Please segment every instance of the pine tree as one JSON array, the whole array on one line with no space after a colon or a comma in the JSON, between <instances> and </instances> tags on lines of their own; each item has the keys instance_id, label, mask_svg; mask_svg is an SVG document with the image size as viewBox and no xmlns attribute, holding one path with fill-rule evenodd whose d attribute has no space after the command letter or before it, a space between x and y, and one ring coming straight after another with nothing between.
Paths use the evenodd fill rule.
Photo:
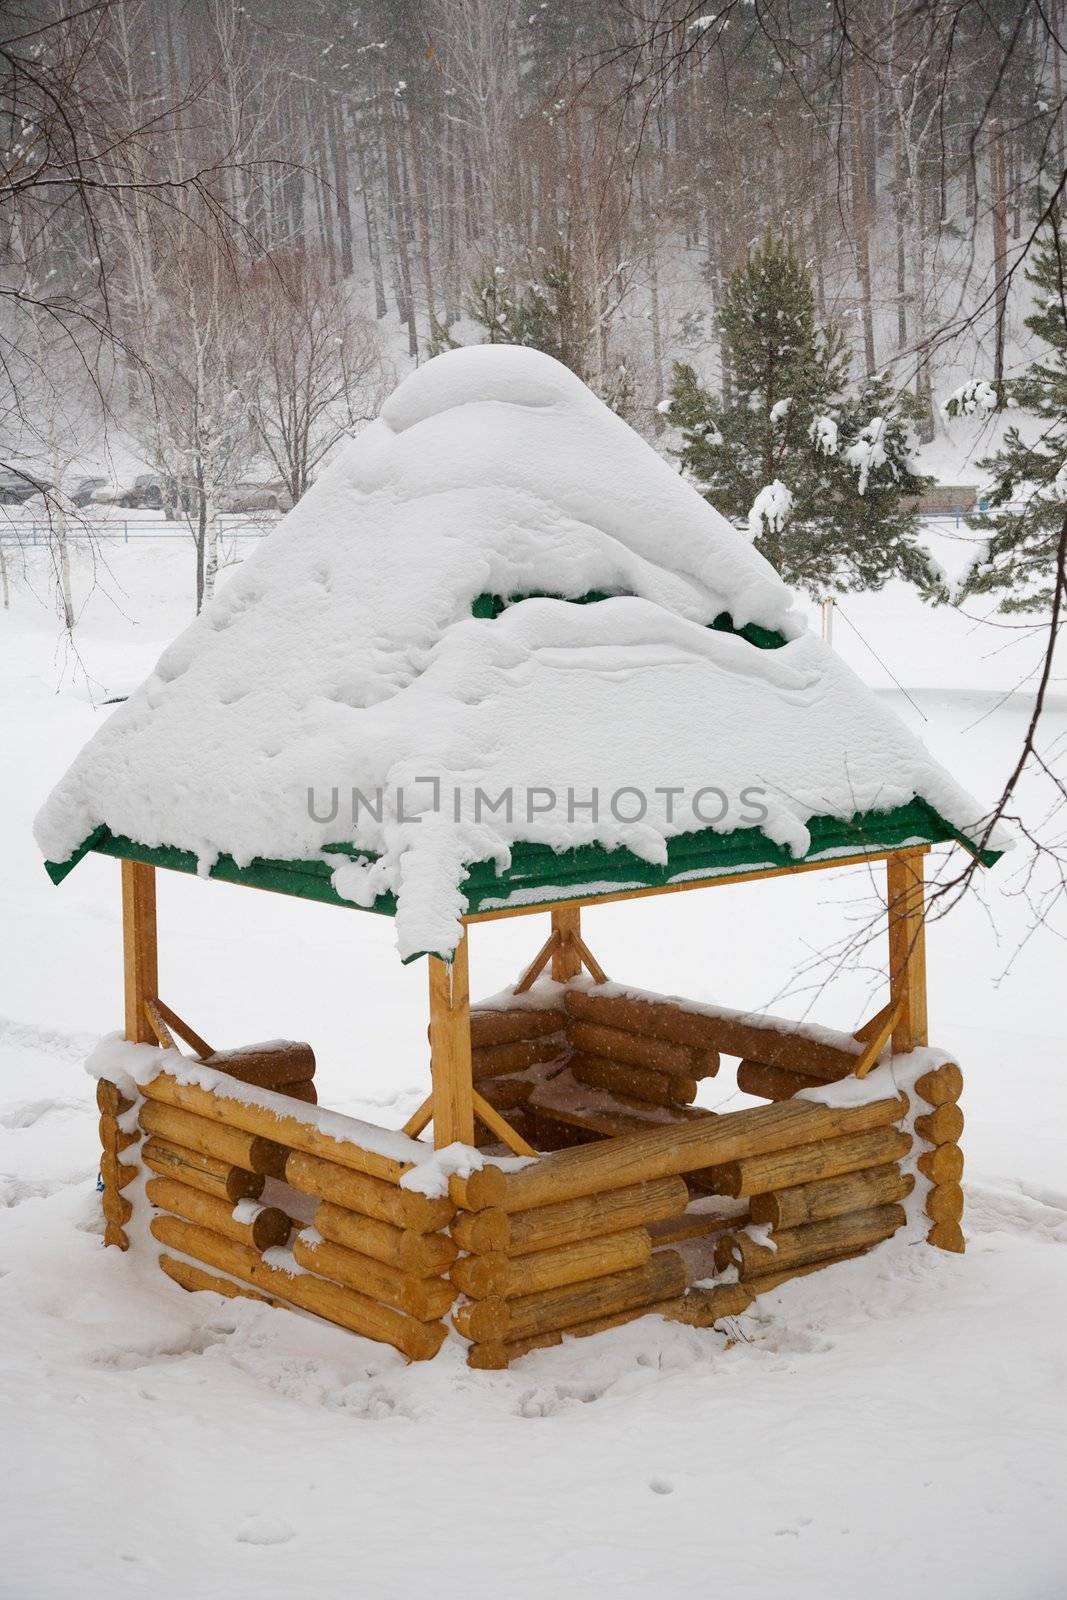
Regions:
<instances>
[{"instance_id":1,"label":"pine tree","mask_svg":"<svg viewBox=\"0 0 1067 1600\"><path fill-rule=\"evenodd\" d=\"M591 345L595 335L592 309L580 277L562 246L550 251L534 251L525 272L487 263L472 281L464 306L465 315L482 331L482 343L509 343L535 348L554 357L600 394L606 404L625 417L635 408L634 386L625 362L618 363L605 386L596 384L591 369ZM429 348L431 356L461 345L452 331L434 322Z\"/></svg>"},{"instance_id":2,"label":"pine tree","mask_svg":"<svg viewBox=\"0 0 1067 1600\"><path fill-rule=\"evenodd\" d=\"M1001 593L1000 609L1008 613L1049 607L1061 575L1058 569L1058 554L1067 508L1067 236L1062 217L1056 216L1038 247L1025 275L1035 290L1036 307L1025 323L1046 348L1030 364L1024 376L1006 385L1009 401L1040 418L1040 433L1034 444L1024 444L1017 424L1007 428L1000 450L979 462L994 478L989 515L969 519L971 526L988 533L986 545L963 587L963 594ZM959 390L945 406L950 415L967 411Z\"/></svg>"},{"instance_id":3,"label":"pine tree","mask_svg":"<svg viewBox=\"0 0 1067 1600\"><path fill-rule=\"evenodd\" d=\"M707 391L691 366L677 363L667 415L682 431L681 462L707 500L736 524L747 525L757 546L787 581L819 599L832 592L880 588L890 577L906 577L928 595L939 591L939 576L917 540L917 514L908 504L927 484L909 466L909 436L915 408L910 396L896 396L886 376L875 375L850 399L845 394L850 359L842 335L833 324L818 327L810 276L792 249L767 236L730 279L719 314L722 361L731 374L730 404Z\"/></svg>"}]
</instances>

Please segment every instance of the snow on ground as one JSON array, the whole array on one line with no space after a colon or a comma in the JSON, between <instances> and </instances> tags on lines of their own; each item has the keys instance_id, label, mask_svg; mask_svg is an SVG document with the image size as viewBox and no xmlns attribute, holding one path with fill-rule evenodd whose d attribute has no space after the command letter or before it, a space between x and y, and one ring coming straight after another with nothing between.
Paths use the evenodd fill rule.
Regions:
<instances>
[{"instance_id":1,"label":"snow on ground","mask_svg":"<svg viewBox=\"0 0 1067 1600\"><path fill-rule=\"evenodd\" d=\"M47 881L29 831L39 801L104 715L56 655L54 622L19 583L0 623L0 717L7 759L0 799L7 938L0 974L0 1373L5 1445L3 1600L376 1595L662 1597L697 1588L752 1600L890 1600L1061 1600L1066 1591L1063 1328L1067 1315L1061 945L1039 936L1017 954L1028 920L1008 862L985 878L978 897L930 930L932 1040L959 1055L966 1077L969 1254L961 1258L900 1244L785 1287L723 1337L650 1320L526 1358L505 1374L469 1372L456 1345L424 1366L297 1314L181 1293L143 1253L102 1250L96 1198L96 1111L80 1064L98 1036L122 1020L117 863L89 858L59 890ZM399 966L386 920L162 873L159 890L163 994L216 1044L295 1035L316 1045L324 1103L396 1127L425 1094L425 968ZM875 949L839 973L810 961L869 913L874 886L860 874L825 874L600 908L586 913L586 937L612 976L642 986L849 1027L880 1004ZM917 711L838 616L835 645L970 790L993 794L1015 751L1030 706L1014 688L1034 654L1033 641L928 609L897 589L844 601L842 610L903 683ZM98 699L136 684L187 618L192 556L176 541L146 541L110 551L112 575L84 613L79 648ZM541 939L539 919L516 918L477 930L471 944L474 993L500 990ZM707 1104L743 1105L726 1071L703 1087ZM1067 732L1067 696L1058 692L1046 739Z\"/></svg>"}]
</instances>

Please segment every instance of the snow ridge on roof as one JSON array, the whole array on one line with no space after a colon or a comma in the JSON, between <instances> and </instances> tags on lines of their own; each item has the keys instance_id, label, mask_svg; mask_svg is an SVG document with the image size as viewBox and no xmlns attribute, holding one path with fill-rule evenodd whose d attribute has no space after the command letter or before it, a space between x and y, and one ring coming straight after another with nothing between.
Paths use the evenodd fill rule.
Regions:
<instances>
[{"instance_id":1,"label":"snow ridge on roof","mask_svg":"<svg viewBox=\"0 0 1067 1600\"><path fill-rule=\"evenodd\" d=\"M328 853L336 892L360 905L394 892L400 953L455 948L467 864L494 859L505 870L515 841L627 848L649 862L665 859L665 838L704 825L666 790L718 787L732 799L721 832L753 821L738 814L742 789L763 788L767 836L803 855L808 817L890 809L920 795L963 832L977 828L981 811L829 649L801 628L789 591L759 553L566 368L531 349L486 345L439 356L404 381L381 411L161 658L150 678L94 735L45 805L35 827L45 858L61 863L101 824L146 846L168 845L196 853L205 872L221 852L236 859L321 860L331 844L368 852L375 861ZM784 647L767 651L707 625L723 613L784 635ZM481 594L561 596L515 602L493 621L472 618L472 602ZM620 822L608 801L623 786L645 797L643 815ZM528 815L526 790L542 786L561 797L553 814ZM511 813L474 806L476 788L493 798L511 788ZM618 596L590 606L564 603L594 590ZM382 805L350 810L353 789ZM579 803L597 790L597 815Z\"/></svg>"}]
</instances>

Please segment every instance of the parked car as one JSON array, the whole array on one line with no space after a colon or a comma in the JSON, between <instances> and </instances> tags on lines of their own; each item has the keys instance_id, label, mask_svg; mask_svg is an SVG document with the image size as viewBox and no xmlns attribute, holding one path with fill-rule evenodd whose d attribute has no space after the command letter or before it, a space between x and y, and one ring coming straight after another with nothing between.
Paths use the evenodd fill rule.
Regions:
<instances>
[{"instance_id":1,"label":"parked car","mask_svg":"<svg viewBox=\"0 0 1067 1600\"><path fill-rule=\"evenodd\" d=\"M99 486L92 491L90 498L92 505L115 505L120 504L123 491L114 483L103 479L98 481Z\"/></svg>"},{"instance_id":2,"label":"parked car","mask_svg":"<svg viewBox=\"0 0 1067 1600\"><path fill-rule=\"evenodd\" d=\"M120 493L117 503L122 507L132 509L160 509L163 503L163 494L162 481L159 475L149 472L137 475L130 487Z\"/></svg>"},{"instance_id":3,"label":"parked car","mask_svg":"<svg viewBox=\"0 0 1067 1600\"><path fill-rule=\"evenodd\" d=\"M175 518L182 512L188 513L192 507L192 494L190 489L168 476L154 472L146 472L136 476L131 487L120 491L115 503L124 508L135 509L162 510L169 519Z\"/></svg>"},{"instance_id":4,"label":"parked car","mask_svg":"<svg viewBox=\"0 0 1067 1600\"><path fill-rule=\"evenodd\" d=\"M99 503L96 499L97 491L106 485L107 481L104 477L87 477L77 481L70 491L70 499L76 507L83 508L92 503Z\"/></svg>"},{"instance_id":5,"label":"parked car","mask_svg":"<svg viewBox=\"0 0 1067 1600\"><path fill-rule=\"evenodd\" d=\"M53 483L45 478L12 469L0 472L0 504L9 505L21 505L35 495L45 493L54 488Z\"/></svg>"},{"instance_id":6,"label":"parked car","mask_svg":"<svg viewBox=\"0 0 1067 1600\"><path fill-rule=\"evenodd\" d=\"M285 484L279 480L265 483L241 482L228 489L219 492L217 499L219 510L228 514L270 511L287 512L292 506L291 497Z\"/></svg>"}]
</instances>

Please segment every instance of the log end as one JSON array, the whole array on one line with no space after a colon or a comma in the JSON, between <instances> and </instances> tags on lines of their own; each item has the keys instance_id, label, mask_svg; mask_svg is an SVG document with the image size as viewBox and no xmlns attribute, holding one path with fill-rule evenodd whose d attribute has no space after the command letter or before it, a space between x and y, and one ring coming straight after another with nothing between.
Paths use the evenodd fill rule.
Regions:
<instances>
[{"instance_id":1,"label":"log end","mask_svg":"<svg viewBox=\"0 0 1067 1600\"><path fill-rule=\"evenodd\" d=\"M507 1183L505 1174L501 1168L488 1164L464 1178L454 1174L449 1181L449 1193L453 1204L465 1210L475 1212L491 1208L501 1208L506 1198Z\"/></svg>"},{"instance_id":2,"label":"log end","mask_svg":"<svg viewBox=\"0 0 1067 1600\"><path fill-rule=\"evenodd\" d=\"M930 1229L926 1241L937 1248L954 1253L964 1254L966 1246L965 1238L959 1222L939 1221Z\"/></svg>"},{"instance_id":3,"label":"log end","mask_svg":"<svg viewBox=\"0 0 1067 1600\"><path fill-rule=\"evenodd\" d=\"M269 1248L285 1245L289 1239L292 1225L289 1216L278 1207L269 1206L261 1209L250 1224L251 1241L254 1247L261 1252Z\"/></svg>"},{"instance_id":4,"label":"log end","mask_svg":"<svg viewBox=\"0 0 1067 1600\"><path fill-rule=\"evenodd\" d=\"M928 1193L925 1202L925 1212L935 1223L960 1223L964 1209L964 1195L961 1185L957 1182L948 1182L935 1185Z\"/></svg>"},{"instance_id":5,"label":"log end","mask_svg":"<svg viewBox=\"0 0 1067 1600\"><path fill-rule=\"evenodd\" d=\"M958 1105L953 1103L944 1103L928 1113L916 1116L914 1124L916 1133L927 1142L934 1145L946 1143L957 1143L963 1131L964 1123L963 1114Z\"/></svg>"},{"instance_id":6,"label":"log end","mask_svg":"<svg viewBox=\"0 0 1067 1600\"><path fill-rule=\"evenodd\" d=\"M754 1295L747 1286L738 1283L718 1285L707 1288L690 1288L680 1300L670 1307L652 1307L666 1317L693 1327L706 1328L723 1318L740 1315L753 1303Z\"/></svg>"},{"instance_id":7,"label":"log end","mask_svg":"<svg viewBox=\"0 0 1067 1600\"><path fill-rule=\"evenodd\" d=\"M926 1104L935 1107L945 1104L953 1104L959 1100L963 1090L963 1075L957 1063L948 1062L922 1075L914 1083L916 1093Z\"/></svg>"},{"instance_id":8,"label":"log end","mask_svg":"<svg viewBox=\"0 0 1067 1600\"><path fill-rule=\"evenodd\" d=\"M730 1233L722 1236L715 1244L713 1257L716 1270L721 1272L727 1270L730 1266L739 1264L742 1259L741 1247L735 1234Z\"/></svg>"},{"instance_id":9,"label":"log end","mask_svg":"<svg viewBox=\"0 0 1067 1600\"><path fill-rule=\"evenodd\" d=\"M476 1301L467 1301L456 1308L452 1317L453 1324L458 1332L476 1344L504 1342L508 1329L509 1317L507 1304L502 1299L487 1299Z\"/></svg>"},{"instance_id":10,"label":"log end","mask_svg":"<svg viewBox=\"0 0 1067 1600\"><path fill-rule=\"evenodd\" d=\"M102 1198L102 1210L107 1223L121 1228L131 1219L133 1212L132 1203L127 1199L112 1189L108 1188L104 1192Z\"/></svg>"},{"instance_id":11,"label":"log end","mask_svg":"<svg viewBox=\"0 0 1067 1600\"><path fill-rule=\"evenodd\" d=\"M488 1343L473 1344L468 1351L467 1365L476 1370L503 1370L508 1367L509 1359L507 1346L503 1342L496 1341Z\"/></svg>"},{"instance_id":12,"label":"log end","mask_svg":"<svg viewBox=\"0 0 1067 1600\"><path fill-rule=\"evenodd\" d=\"M442 1321L428 1322L412 1322L410 1334L402 1351L412 1361L430 1360L437 1354L447 1335L447 1327Z\"/></svg>"},{"instance_id":13,"label":"log end","mask_svg":"<svg viewBox=\"0 0 1067 1600\"><path fill-rule=\"evenodd\" d=\"M108 1080L102 1079L97 1081L96 1096L96 1101L98 1109L101 1113L115 1117L130 1109L133 1105L133 1101L123 1096L117 1086Z\"/></svg>"}]
</instances>

